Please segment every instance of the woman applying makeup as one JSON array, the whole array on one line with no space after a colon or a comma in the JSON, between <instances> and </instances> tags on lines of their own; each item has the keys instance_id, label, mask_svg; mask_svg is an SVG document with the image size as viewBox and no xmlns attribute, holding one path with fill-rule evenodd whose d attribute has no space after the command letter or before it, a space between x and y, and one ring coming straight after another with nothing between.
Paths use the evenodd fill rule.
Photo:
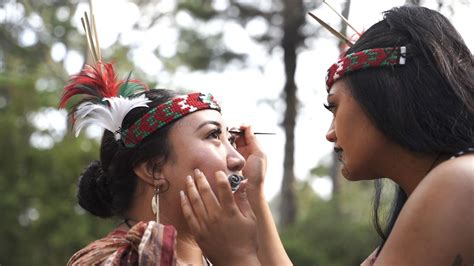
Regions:
<instances>
[{"instance_id":1,"label":"woman applying makeup","mask_svg":"<svg viewBox=\"0 0 474 266\"><path fill-rule=\"evenodd\" d=\"M332 142L342 164L342 173L349 181L389 179L395 183L397 191L389 217L384 226L380 225L377 214L374 219L382 242L362 265L472 265L474 261L474 125L474 60L471 52L449 21L438 12L422 7L403 6L385 12L383 20L370 27L344 55L339 61L329 68L327 79L328 103L326 107L334 116L326 137L328 141ZM190 220L204 220L199 212L193 212ZM374 200L377 207L380 199L379 189Z\"/></svg>"}]
</instances>

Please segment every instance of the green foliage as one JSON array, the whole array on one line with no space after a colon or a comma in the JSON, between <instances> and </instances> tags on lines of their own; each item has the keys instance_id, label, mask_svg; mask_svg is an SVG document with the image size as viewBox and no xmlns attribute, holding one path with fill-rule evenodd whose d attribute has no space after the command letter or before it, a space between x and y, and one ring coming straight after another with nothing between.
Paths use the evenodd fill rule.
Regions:
<instances>
[{"instance_id":1,"label":"green foliage","mask_svg":"<svg viewBox=\"0 0 474 266\"><path fill-rule=\"evenodd\" d=\"M178 5L177 9L181 10L185 10L189 12L194 15L197 19L198 18L205 20L208 20L212 18L217 15L217 11L212 7L212 1L202 0L186 0L182 1L178 1Z\"/></svg>"},{"instance_id":2,"label":"green foliage","mask_svg":"<svg viewBox=\"0 0 474 266\"><path fill-rule=\"evenodd\" d=\"M324 201L316 195L307 183L301 183L298 192L298 201L299 211L296 223L281 234L284 245L294 265L358 265L377 247L377 236L370 223L370 206L371 190L367 188L367 184L350 183L345 185L340 200L333 199L329 201Z\"/></svg>"},{"instance_id":3,"label":"green foliage","mask_svg":"<svg viewBox=\"0 0 474 266\"><path fill-rule=\"evenodd\" d=\"M17 2L17 7L25 10L25 18L14 23L6 22L0 26L0 207L2 222L0 226L0 265L64 265L72 254L92 240L104 235L111 229L112 222L100 222L88 215L79 207L75 196L77 179L82 170L93 158L97 158L98 145L96 141L82 138L78 139L52 129L36 128L32 120L35 114L45 113L48 107L54 108L58 103L60 92L67 78L61 63L53 62L49 56L52 44L56 42L64 42L67 47L77 49L77 43L73 42L69 46L70 37L78 34L68 21L57 21L55 15L58 8L71 8L69 3L63 3L54 7L41 5L42 1L32 2ZM36 29L35 33L39 40L26 47L19 42L19 32L30 27L26 19L30 16L41 17L44 28ZM31 144L32 136L43 138L51 142L50 147L36 148ZM49 35L60 26L62 34Z\"/></svg>"},{"instance_id":4,"label":"green foliage","mask_svg":"<svg viewBox=\"0 0 474 266\"><path fill-rule=\"evenodd\" d=\"M96 237L105 234L110 228L110 223L98 223L86 215L77 205L75 197L77 178L82 169L92 158L97 157L98 144L94 141L74 138L67 135L62 144L46 150L35 149L29 145L31 135L35 130L29 122L26 115L37 109L49 97L32 97L36 94L32 79L9 79L1 78L0 83L0 95L7 100L5 107L0 110L0 148L2 152L0 156L0 208L2 212L2 224L0 228L0 247L0 264L7 265L31 265L35 264L52 265L65 264L66 260L78 249ZM91 149L83 151L87 144Z\"/></svg>"},{"instance_id":5,"label":"green foliage","mask_svg":"<svg viewBox=\"0 0 474 266\"><path fill-rule=\"evenodd\" d=\"M310 174L313 176L328 176L329 174L329 168L326 166L323 165L319 165L314 167L310 170Z\"/></svg>"}]
</instances>

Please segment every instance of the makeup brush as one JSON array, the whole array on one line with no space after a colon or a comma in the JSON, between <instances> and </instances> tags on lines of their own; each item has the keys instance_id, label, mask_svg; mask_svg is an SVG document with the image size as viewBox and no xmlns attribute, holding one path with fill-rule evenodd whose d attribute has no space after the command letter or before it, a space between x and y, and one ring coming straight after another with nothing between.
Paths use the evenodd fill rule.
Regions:
<instances>
[{"instance_id":1,"label":"makeup brush","mask_svg":"<svg viewBox=\"0 0 474 266\"><path fill-rule=\"evenodd\" d=\"M228 132L233 134L237 134L241 136L243 136L245 132L246 131L243 131L239 129L231 129ZM254 132L255 135L276 135L276 133L268 132Z\"/></svg>"}]
</instances>

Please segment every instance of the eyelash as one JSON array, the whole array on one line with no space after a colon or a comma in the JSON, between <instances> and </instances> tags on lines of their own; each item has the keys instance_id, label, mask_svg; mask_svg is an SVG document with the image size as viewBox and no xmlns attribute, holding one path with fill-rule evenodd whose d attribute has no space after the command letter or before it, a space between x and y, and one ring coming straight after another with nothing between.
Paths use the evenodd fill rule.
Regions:
<instances>
[{"instance_id":1,"label":"eyelash","mask_svg":"<svg viewBox=\"0 0 474 266\"><path fill-rule=\"evenodd\" d=\"M334 113L335 107L336 107L335 104L331 103L327 103L329 104L323 104L324 108L325 108L329 111L333 113Z\"/></svg>"},{"instance_id":2,"label":"eyelash","mask_svg":"<svg viewBox=\"0 0 474 266\"><path fill-rule=\"evenodd\" d=\"M214 138L220 140L220 138L223 132L222 131L220 128L216 128L209 133L208 138ZM235 141L236 137L233 135L231 135L228 139L229 143L234 147L236 147L235 145Z\"/></svg>"},{"instance_id":3,"label":"eyelash","mask_svg":"<svg viewBox=\"0 0 474 266\"><path fill-rule=\"evenodd\" d=\"M213 137L211 138L220 139L220 135L222 134L222 130L219 128L217 128L213 130L209 133L208 138Z\"/></svg>"}]
</instances>

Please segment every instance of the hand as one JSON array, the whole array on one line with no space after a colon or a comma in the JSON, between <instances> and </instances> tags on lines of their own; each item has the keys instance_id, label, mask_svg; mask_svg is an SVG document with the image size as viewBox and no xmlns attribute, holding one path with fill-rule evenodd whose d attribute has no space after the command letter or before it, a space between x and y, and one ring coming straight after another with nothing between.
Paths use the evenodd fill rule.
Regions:
<instances>
[{"instance_id":1,"label":"hand","mask_svg":"<svg viewBox=\"0 0 474 266\"><path fill-rule=\"evenodd\" d=\"M236 143L237 151L245 158L246 162L244 167L242 171L244 176L248 179L247 190L249 197L253 197L259 193L263 193L263 186L265 175L266 175L267 159L266 155L263 151L251 127L249 126L241 126L240 130L244 132L244 135L236 138Z\"/></svg>"},{"instance_id":2,"label":"hand","mask_svg":"<svg viewBox=\"0 0 474 266\"><path fill-rule=\"evenodd\" d=\"M216 173L217 197L213 192L209 185L206 178L202 172L196 169L194 175L194 179L190 176L187 177L186 185L187 195L182 191L180 192L181 198L181 205L185 219L193 236L205 255L209 258L214 265L259 265L257 257L257 234L256 219L248 202L245 190L246 182L241 183L239 190L232 194L231 189L224 172L220 171Z\"/></svg>"}]
</instances>

